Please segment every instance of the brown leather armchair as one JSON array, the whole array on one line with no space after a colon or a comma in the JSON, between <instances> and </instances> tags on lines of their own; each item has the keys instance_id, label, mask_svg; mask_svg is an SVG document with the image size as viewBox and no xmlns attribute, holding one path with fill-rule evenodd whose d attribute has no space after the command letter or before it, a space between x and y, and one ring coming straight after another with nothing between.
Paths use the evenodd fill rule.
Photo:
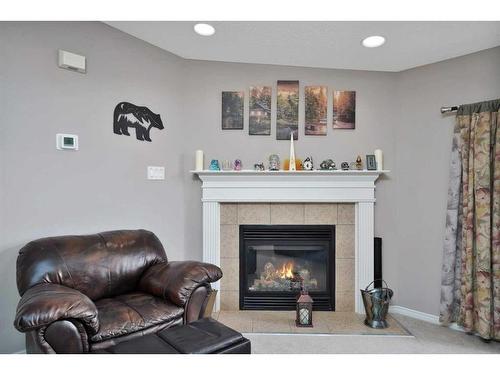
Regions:
<instances>
[{"instance_id":1,"label":"brown leather armchair","mask_svg":"<svg viewBox=\"0 0 500 375\"><path fill-rule=\"evenodd\" d=\"M222 278L222 271L215 265L193 261L169 262L161 243L153 233L145 230L123 230L98 233L93 235L50 237L30 242L21 249L17 261L17 284L21 299L18 305L14 325L20 331L26 333L27 353L86 353L108 348L124 341L172 326L189 323L204 316L211 291L210 284Z\"/></svg>"}]
</instances>

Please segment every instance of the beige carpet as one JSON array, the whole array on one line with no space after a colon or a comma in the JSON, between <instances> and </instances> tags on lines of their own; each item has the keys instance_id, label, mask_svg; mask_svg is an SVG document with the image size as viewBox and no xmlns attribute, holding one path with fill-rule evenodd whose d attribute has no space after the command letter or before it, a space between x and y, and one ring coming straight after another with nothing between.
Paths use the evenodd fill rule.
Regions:
<instances>
[{"instance_id":1,"label":"beige carpet","mask_svg":"<svg viewBox=\"0 0 500 375\"><path fill-rule=\"evenodd\" d=\"M331 334L327 335L315 334L272 334L250 333L244 334L252 342L252 354L345 354L360 353L367 354L426 353L430 354L445 353L500 353L500 342L494 342L486 343L478 337L437 325L420 321L400 315L394 317L414 336L380 335L341 335Z\"/></svg>"},{"instance_id":2,"label":"beige carpet","mask_svg":"<svg viewBox=\"0 0 500 375\"><path fill-rule=\"evenodd\" d=\"M242 333L251 333L314 334L339 335L383 335L412 336L400 323L391 316L388 316L389 327L385 329L374 329L369 327L364 324L364 315L359 315L354 313L313 311L313 327L310 328L296 327L295 322L295 311L222 311L214 314L214 318L226 325Z\"/></svg>"}]
</instances>

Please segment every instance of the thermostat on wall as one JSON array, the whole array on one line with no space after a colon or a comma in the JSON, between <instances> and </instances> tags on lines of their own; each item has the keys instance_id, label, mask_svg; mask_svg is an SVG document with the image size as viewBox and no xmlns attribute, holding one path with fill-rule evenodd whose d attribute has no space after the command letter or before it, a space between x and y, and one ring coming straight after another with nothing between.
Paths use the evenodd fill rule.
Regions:
<instances>
[{"instance_id":1,"label":"thermostat on wall","mask_svg":"<svg viewBox=\"0 0 500 375\"><path fill-rule=\"evenodd\" d=\"M78 137L77 135L65 134L56 134L56 148L59 150L78 150Z\"/></svg>"}]
</instances>

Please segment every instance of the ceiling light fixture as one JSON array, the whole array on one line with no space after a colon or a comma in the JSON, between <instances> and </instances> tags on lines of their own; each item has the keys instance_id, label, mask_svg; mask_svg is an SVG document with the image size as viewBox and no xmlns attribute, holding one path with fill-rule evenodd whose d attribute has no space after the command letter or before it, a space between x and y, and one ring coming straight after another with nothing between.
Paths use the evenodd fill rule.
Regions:
<instances>
[{"instance_id":1,"label":"ceiling light fixture","mask_svg":"<svg viewBox=\"0 0 500 375\"><path fill-rule=\"evenodd\" d=\"M204 36L210 36L214 34L215 32L215 28L212 26L208 24L203 23L199 23L195 25L194 26L194 31L198 34Z\"/></svg>"},{"instance_id":2,"label":"ceiling light fixture","mask_svg":"<svg viewBox=\"0 0 500 375\"><path fill-rule=\"evenodd\" d=\"M386 41L385 37L381 36L370 36L362 40L362 45L365 47L370 48L374 48L382 46L385 42Z\"/></svg>"}]
</instances>

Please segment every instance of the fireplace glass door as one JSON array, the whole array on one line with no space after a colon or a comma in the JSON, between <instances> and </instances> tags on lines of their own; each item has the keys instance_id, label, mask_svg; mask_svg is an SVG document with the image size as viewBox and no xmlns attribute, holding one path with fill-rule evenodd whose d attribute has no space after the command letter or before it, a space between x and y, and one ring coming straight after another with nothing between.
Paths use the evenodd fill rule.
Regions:
<instances>
[{"instance_id":1,"label":"fireplace glass door","mask_svg":"<svg viewBox=\"0 0 500 375\"><path fill-rule=\"evenodd\" d=\"M299 292L301 284L309 291L326 291L327 285L328 252L329 248L328 242L312 241L302 244L298 244L294 241L281 240L279 244L257 244L262 241L249 241L246 245L246 254L247 258L246 267L247 291L264 292Z\"/></svg>"},{"instance_id":2,"label":"fireplace glass door","mask_svg":"<svg viewBox=\"0 0 500 375\"><path fill-rule=\"evenodd\" d=\"M295 302L302 286L309 292L315 301L315 308L322 310L332 310L334 305L334 276L334 226L272 225L260 226L256 225L241 225L240 230L240 309L267 309L290 310L295 309Z\"/></svg>"}]
</instances>

